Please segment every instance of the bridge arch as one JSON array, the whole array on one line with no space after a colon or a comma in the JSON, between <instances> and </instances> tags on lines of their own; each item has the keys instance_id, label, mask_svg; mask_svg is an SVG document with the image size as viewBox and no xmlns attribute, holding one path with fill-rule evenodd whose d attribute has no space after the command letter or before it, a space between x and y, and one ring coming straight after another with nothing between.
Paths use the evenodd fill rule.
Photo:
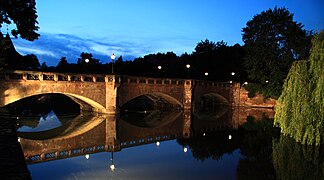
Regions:
<instances>
[{"instance_id":1,"label":"bridge arch","mask_svg":"<svg viewBox=\"0 0 324 180\"><path fill-rule=\"evenodd\" d=\"M227 110L230 105L231 107L231 105L228 99L223 96L222 95L215 92L207 92L204 94L200 94L200 96L196 97L195 98L193 105L194 106L193 110L193 114L194 112L195 116L199 117L198 119L206 118L206 117L210 118L213 116L221 117Z\"/></svg>"}]
</instances>

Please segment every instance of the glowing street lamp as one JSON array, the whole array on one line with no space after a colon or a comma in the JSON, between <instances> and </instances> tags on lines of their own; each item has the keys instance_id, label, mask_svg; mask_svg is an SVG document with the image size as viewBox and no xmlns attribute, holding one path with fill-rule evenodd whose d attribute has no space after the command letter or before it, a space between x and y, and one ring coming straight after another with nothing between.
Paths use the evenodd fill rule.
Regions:
<instances>
[{"instance_id":1,"label":"glowing street lamp","mask_svg":"<svg viewBox=\"0 0 324 180\"><path fill-rule=\"evenodd\" d=\"M86 64L86 70L84 71L88 72L88 68L89 70L88 65L88 64L90 60L87 58L84 60Z\"/></svg>"},{"instance_id":2,"label":"glowing street lamp","mask_svg":"<svg viewBox=\"0 0 324 180\"><path fill-rule=\"evenodd\" d=\"M187 72L187 77L189 80L189 74L190 64L186 64Z\"/></svg>"},{"instance_id":3,"label":"glowing street lamp","mask_svg":"<svg viewBox=\"0 0 324 180\"><path fill-rule=\"evenodd\" d=\"M207 72L204 73L204 74L206 78L207 81L208 77L209 73Z\"/></svg>"},{"instance_id":4,"label":"glowing street lamp","mask_svg":"<svg viewBox=\"0 0 324 180\"><path fill-rule=\"evenodd\" d=\"M114 74L114 70L113 65L114 65L114 61L116 57L114 54L114 52L111 56L112 62L112 74Z\"/></svg>"},{"instance_id":5,"label":"glowing street lamp","mask_svg":"<svg viewBox=\"0 0 324 180\"><path fill-rule=\"evenodd\" d=\"M160 71L162 68L162 66L159 65L158 68Z\"/></svg>"},{"instance_id":6,"label":"glowing street lamp","mask_svg":"<svg viewBox=\"0 0 324 180\"><path fill-rule=\"evenodd\" d=\"M232 80L234 80L234 78L235 72L231 72L232 77L233 76ZM233 81L230 81L230 83L233 83Z\"/></svg>"}]
</instances>

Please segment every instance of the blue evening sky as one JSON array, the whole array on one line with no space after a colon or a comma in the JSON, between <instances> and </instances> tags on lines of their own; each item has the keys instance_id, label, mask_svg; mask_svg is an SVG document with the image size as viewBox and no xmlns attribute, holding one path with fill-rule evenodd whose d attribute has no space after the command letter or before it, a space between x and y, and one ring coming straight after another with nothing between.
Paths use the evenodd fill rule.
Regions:
<instances>
[{"instance_id":1,"label":"blue evening sky","mask_svg":"<svg viewBox=\"0 0 324 180\"><path fill-rule=\"evenodd\" d=\"M17 50L22 54L36 54L41 62L56 66L62 56L67 57L68 61L74 63L83 51L91 53L103 63L110 62L110 54L115 53L117 57L121 55L127 60L153 53L172 51L178 55L192 52L199 41L207 39L217 42L223 40L230 45L238 43L242 45L241 32L247 21L260 12L276 6L285 7L294 15L294 20L305 25L304 29L318 31L324 28L324 0L36 0L40 38L34 42L30 42L20 39L13 40ZM1 28L3 33L6 28Z\"/></svg>"}]
</instances>

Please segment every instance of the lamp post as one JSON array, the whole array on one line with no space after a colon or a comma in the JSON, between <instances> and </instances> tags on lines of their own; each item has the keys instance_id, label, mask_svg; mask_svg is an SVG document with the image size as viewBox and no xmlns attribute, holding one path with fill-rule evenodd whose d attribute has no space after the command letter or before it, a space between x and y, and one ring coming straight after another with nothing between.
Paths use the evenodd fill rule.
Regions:
<instances>
[{"instance_id":1,"label":"lamp post","mask_svg":"<svg viewBox=\"0 0 324 180\"><path fill-rule=\"evenodd\" d=\"M112 62L112 71L111 71L113 75L114 73L114 66L113 68L114 64L114 61L116 57L114 54L114 52L111 56Z\"/></svg>"},{"instance_id":2,"label":"lamp post","mask_svg":"<svg viewBox=\"0 0 324 180\"><path fill-rule=\"evenodd\" d=\"M231 72L232 78L231 77L232 81L231 79L230 83L234 82L234 78L235 72Z\"/></svg>"},{"instance_id":3,"label":"lamp post","mask_svg":"<svg viewBox=\"0 0 324 180\"><path fill-rule=\"evenodd\" d=\"M162 66L160 65L157 67L159 71L158 74L158 76L162 77L161 76L161 72Z\"/></svg>"},{"instance_id":4,"label":"lamp post","mask_svg":"<svg viewBox=\"0 0 324 180\"><path fill-rule=\"evenodd\" d=\"M89 70L87 69L89 69L88 64L90 60L87 58L84 60L86 64L86 72L87 74Z\"/></svg>"},{"instance_id":5,"label":"lamp post","mask_svg":"<svg viewBox=\"0 0 324 180\"><path fill-rule=\"evenodd\" d=\"M208 77L209 73L207 72L204 73L204 74L206 78L207 81Z\"/></svg>"},{"instance_id":6,"label":"lamp post","mask_svg":"<svg viewBox=\"0 0 324 180\"><path fill-rule=\"evenodd\" d=\"M187 79L189 79L189 72L190 64L186 64L187 72Z\"/></svg>"}]
</instances>

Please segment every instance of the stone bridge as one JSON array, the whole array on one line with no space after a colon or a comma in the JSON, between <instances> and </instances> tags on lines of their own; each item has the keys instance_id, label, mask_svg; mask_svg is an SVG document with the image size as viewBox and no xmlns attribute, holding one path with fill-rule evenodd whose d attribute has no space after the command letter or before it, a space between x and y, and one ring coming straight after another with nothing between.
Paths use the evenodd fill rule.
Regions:
<instances>
[{"instance_id":1,"label":"stone bridge","mask_svg":"<svg viewBox=\"0 0 324 180\"><path fill-rule=\"evenodd\" d=\"M63 94L69 97L80 105L81 110L85 110L110 114L115 114L119 112L119 108L134 98L142 96L146 96L150 98L161 99L180 109L191 110L197 104L209 103L205 99L213 99L222 104L233 106L240 106L240 83L226 83L188 79L178 79L138 77L114 75L90 74L57 73L49 72L21 71L2 71L0 74L0 107L2 107L19 100L28 97L41 94L58 93Z\"/></svg>"}]
</instances>

